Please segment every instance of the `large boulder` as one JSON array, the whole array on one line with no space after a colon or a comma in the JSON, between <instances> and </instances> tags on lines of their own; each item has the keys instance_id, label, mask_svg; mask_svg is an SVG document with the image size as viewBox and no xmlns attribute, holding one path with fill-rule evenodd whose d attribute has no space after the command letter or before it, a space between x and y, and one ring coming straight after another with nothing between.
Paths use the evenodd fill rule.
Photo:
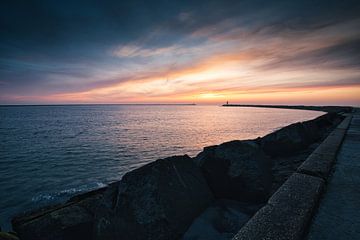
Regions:
<instances>
[{"instance_id":1,"label":"large boulder","mask_svg":"<svg viewBox=\"0 0 360 240\"><path fill-rule=\"evenodd\" d=\"M16 216L12 221L13 228L18 234L21 240L67 240L92 239L92 232L94 215L96 207L98 204L100 199L102 199L102 195L106 188L103 188L77 196L71 199L67 203L56 206L49 207L17 217Z\"/></svg>"},{"instance_id":2,"label":"large boulder","mask_svg":"<svg viewBox=\"0 0 360 240\"><path fill-rule=\"evenodd\" d=\"M303 123L296 123L292 124L265 136L260 140L261 146L265 153L273 157L288 155L290 155L299 150L304 149L308 146L311 142L307 136Z\"/></svg>"},{"instance_id":3,"label":"large boulder","mask_svg":"<svg viewBox=\"0 0 360 240\"><path fill-rule=\"evenodd\" d=\"M250 140L240 141L236 140L218 145L204 148L204 149L194 160L202 170L207 181L216 198L227 198L241 201L262 202L266 201L272 185L271 163L271 159L265 155L255 140Z\"/></svg>"},{"instance_id":4,"label":"large boulder","mask_svg":"<svg viewBox=\"0 0 360 240\"><path fill-rule=\"evenodd\" d=\"M124 240L151 239L179 239L187 230L194 218L201 214L213 201L212 193L208 187L199 167L197 167L189 156L177 156L158 160L126 174L115 189L108 189L104 196L102 204L99 208L95 217L94 235L96 239L120 239Z\"/></svg>"}]
</instances>

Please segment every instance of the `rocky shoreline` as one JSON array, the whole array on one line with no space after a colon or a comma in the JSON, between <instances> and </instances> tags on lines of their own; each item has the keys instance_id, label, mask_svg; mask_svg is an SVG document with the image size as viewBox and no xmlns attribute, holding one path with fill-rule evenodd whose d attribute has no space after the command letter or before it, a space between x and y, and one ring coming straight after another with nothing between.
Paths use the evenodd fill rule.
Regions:
<instances>
[{"instance_id":1,"label":"rocky shoreline","mask_svg":"<svg viewBox=\"0 0 360 240\"><path fill-rule=\"evenodd\" d=\"M100 189L76 196L63 204L42 209L16 217L12 220L12 224L20 239L26 240L33 239L41 240L80 239L231 239L239 230L300 165L332 130L342 121L343 117L335 112L329 112L313 120L292 124L260 138L249 140L236 140L213 146L205 147L203 151L193 158L186 155L161 159L129 172L120 180Z\"/></svg>"}]
</instances>

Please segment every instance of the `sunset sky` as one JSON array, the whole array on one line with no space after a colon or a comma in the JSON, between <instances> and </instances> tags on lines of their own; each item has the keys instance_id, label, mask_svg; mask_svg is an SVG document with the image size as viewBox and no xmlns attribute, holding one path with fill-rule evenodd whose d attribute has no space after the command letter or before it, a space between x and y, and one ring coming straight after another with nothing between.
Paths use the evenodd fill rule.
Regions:
<instances>
[{"instance_id":1,"label":"sunset sky","mask_svg":"<svg viewBox=\"0 0 360 240\"><path fill-rule=\"evenodd\" d=\"M269 1L182 1L57 1L14 1L0 2L0 104L53 104L86 103L221 103L228 101L233 103L342 105L360 105L360 1L315 1Z\"/></svg>"}]
</instances>

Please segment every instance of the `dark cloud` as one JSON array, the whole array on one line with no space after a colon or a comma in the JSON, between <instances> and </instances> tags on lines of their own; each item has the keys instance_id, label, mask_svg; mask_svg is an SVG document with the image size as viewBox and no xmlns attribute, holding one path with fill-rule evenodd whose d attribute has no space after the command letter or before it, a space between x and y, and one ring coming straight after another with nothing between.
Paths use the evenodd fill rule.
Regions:
<instances>
[{"instance_id":1,"label":"dark cloud","mask_svg":"<svg viewBox=\"0 0 360 240\"><path fill-rule=\"evenodd\" d=\"M351 39L347 41L343 41L331 46L321 48L309 51L298 53L292 53L292 56L288 57L284 57L276 58L272 62L260 67L263 69L285 68L298 69L324 68L327 69L347 69L360 70L360 38L355 39ZM360 78L358 81L360 82Z\"/></svg>"},{"instance_id":2,"label":"dark cloud","mask_svg":"<svg viewBox=\"0 0 360 240\"><path fill-rule=\"evenodd\" d=\"M156 39L151 43L164 45L179 38L179 34L186 34L200 28L214 24L224 19L236 17L243 18L245 23L249 28L262 27L273 25L280 29L288 28L293 29L305 29L317 27L351 18L358 17L360 3L356 1L338 1L334 0L312 1L262 1L258 0L236 1L144 1L139 0L125 1L58 1L54 0L40 1L29 0L25 1L13 1L1 2L0 15L2 36L1 43L8 44L24 49L62 51L65 46L85 44L85 48L96 43L98 47L116 43L118 44L143 38L157 27L163 27L165 31L172 31L178 34L164 39ZM187 18L181 19L181 14L189 14ZM72 52L76 53L76 48L69 47Z\"/></svg>"}]
</instances>

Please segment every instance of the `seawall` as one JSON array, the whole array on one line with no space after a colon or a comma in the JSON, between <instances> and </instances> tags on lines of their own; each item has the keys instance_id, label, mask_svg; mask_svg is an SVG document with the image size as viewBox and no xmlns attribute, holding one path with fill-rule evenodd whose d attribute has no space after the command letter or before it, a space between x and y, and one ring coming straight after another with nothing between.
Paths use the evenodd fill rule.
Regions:
<instances>
[{"instance_id":1,"label":"seawall","mask_svg":"<svg viewBox=\"0 0 360 240\"><path fill-rule=\"evenodd\" d=\"M271 197L267 202L267 204L258 211L236 235L232 240L259 239L284 239L288 240L303 239L307 233L311 219L318 204L324 189L333 165L347 129L351 121L352 115L345 118L315 150Z\"/></svg>"},{"instance_id":2,"label":"seawall","mask_svg":"<svg viewBox=\"0 0 360 240\"><path fill-rule=\"evenodd\" d=\"M197 157L176 156L158 160L128 173L119 181L115 182L104 188L73 197L66 203L42 209L16 217L12 220L13 227L21 239L129 239L179 239L186 235L199 217L210 208L224 198L227 202L247 207L237 207L245 213L244 222L238 225L235 233L241 228L234 239L243 239L243 234L250 236L260 222L275 218L270 213L277 212L277 207L296 211L297 201L303 202L303 197L307 196L314 201L303 207L310 210L295 223L307 222L322 189L329 166L326 160L319 164L317 158L323 159L327 158L322 151L327 151L336 144L340 144L338 140L345 131L346 122L335 128L344 118L330 110L329 113L309 121L293 124L258 139L233 141L214 146L206 147ZM308 191L301 195L294 195L294 206L284 206L284 201L290 201L285 198L301 189ZM310 184L311 188L305 188L304 183ZM304 163L303 160L316 149ZM328 135L322 145L318 144ZM326 142L331 145L321 147ZM282 212L291 216L292 212ZM317 185L312 182L316 177Z\"/></svg>"}]
</instances>

